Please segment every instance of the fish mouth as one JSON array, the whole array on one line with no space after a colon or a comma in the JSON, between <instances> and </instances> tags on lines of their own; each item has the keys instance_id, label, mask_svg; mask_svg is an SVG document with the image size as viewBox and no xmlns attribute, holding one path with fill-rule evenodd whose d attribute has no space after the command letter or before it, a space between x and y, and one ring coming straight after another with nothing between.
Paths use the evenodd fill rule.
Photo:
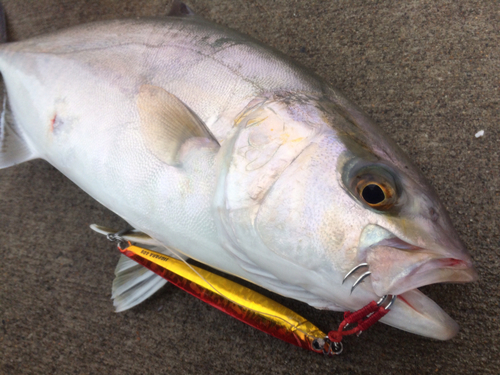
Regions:
<instances>
[{"instance_id":1,"label":"fish mouth","mask_svg":"<svg viewBox=\"0 0 500 375\"><path fill-rule=\"evenodd\" d=\"M383 240L371 246L366 252L366 261L371 273L371 281L374 292L378 295L384 295L388 294L399 295L407 291L431 284L448 282L457 283L471 282L477 280L477 274L468 255L461 251L457 256L450 256L450 251L431 250L410 244L396 237L392 237Z\"/></svg>"},{"instance_id":2,"label":"fish mouth","mask_svg":"<svg viewBox=\"0 0 500 375\"><path fill-rule=\"evenodd\" d=\"M397 295L398 299L391 309L391 313L386 315L382 321L397 328L421 335L442 340L451 339L458 331L458 324L434 302L416 288L437 283L462 283L475 281L478 277L470 258L463 247L452 246L446 247L436 243L431 246L420 246L412 244L379 227L374 230L377 234L373 235L374 228L369 228L368 236L362 237L360 254L363 262L367 264L370 274L363 284L379 296L388 295Z\"/></svg>"}]
</instances>

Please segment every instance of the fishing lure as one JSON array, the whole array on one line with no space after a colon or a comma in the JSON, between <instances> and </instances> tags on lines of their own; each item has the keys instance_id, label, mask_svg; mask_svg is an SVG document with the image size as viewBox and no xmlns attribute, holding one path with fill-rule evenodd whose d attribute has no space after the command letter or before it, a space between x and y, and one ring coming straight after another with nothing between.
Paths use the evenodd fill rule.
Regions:
<instances>
[{"instance_id":1,"label":"fishing lure","mask_svg":"<svg viewBox=\"0 0 500 375\"><path fill-rule=\"evenodd\" d=\"M136 246L124 241L117 235L108 235L108 239L118 242L118 248L120 252L185 291L231 316L251 326L289 343L305 349L331 356L340 354L343 350L342 337L348 335L362 332L385 315L394 301L395 295L386 307L381 306L387 298L383 298L378 302L373 301L368 305L354 313L346 312L344 318L337 331L332 331L327 335L312 323L288 308L253 290L211 272L158 252ZM347 324L358 324L354 329L346 330Z\"/></svg>"}]
</instances>

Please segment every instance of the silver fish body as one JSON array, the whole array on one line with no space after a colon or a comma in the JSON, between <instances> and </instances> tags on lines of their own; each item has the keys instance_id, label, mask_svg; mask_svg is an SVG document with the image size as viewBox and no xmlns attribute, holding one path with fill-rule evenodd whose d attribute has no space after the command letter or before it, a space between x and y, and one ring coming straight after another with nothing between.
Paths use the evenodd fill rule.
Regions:
<instances>
[{"instance_id":1,"label":"silver fish body","mask_svg":"<svg viewBox=\"0 0 500 375\"><path fill-rule=\"evenodd\" d=\"M435 282L467 282L476 279L471 261L436 194L400 149L354 105L320 79L284 57L248 37L190 16L94 23L0 47L0 68L8 94L5 106L6 119L3 123L5 147L0 155L0 168L34 158L44 158L97 200L155 240L155 246L171 250L279 293L322 309L355 310L387 293L401 295L383 322L411 332L440 339L451 338L458 328L447 314L415 288ZM366 261L372 275L351 293L353 278L341 283L350 269Z\"/></svg>"}]
</instances>

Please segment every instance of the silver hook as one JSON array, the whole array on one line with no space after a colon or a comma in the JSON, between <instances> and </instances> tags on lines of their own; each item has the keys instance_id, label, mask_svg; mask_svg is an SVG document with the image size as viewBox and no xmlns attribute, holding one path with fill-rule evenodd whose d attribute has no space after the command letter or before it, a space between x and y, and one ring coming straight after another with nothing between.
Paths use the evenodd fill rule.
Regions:
<instances>
[{"instance_id":1,"label":"silver hook","mask_svg":"<svg viewBox=\"0 0 500 375\"><path fill-rule=\"evenodd\" d=\"M397 298L397 295L391 295L391 299L388 304L384 307L386 310L390 309L390 308L394 303ZM389 295L385 295L381 297L381 298L377 303L378 306L380 306L385 302Z\"/></svg>"},{"instance_id":2,"label":"silver hook","mask_svg":"<svg viewBox=\"0 0 500 375\"><path fill-rule=\"evenodd\" d=\"M363 273L354 283L351 288L351 294L355 288L361 283L365 280L364 279L368 277L371 273L370 271L366 271L368 272Z\"/></svg>"},{"instance_id":3,"label":"silver hook","mask_svg":"<svg viewBox=\"0 0 500 375\"><path fill-rule=\"evenodd\" d=\"M385 306L385 310L389 310L390 308L394 303L397 298L397 295L392 295L392 297L389 303Z\"/></svg>"},{"instance_id":4,"label":"silver hook","mask_svg":"<svg viewBox=\"0 0 500 375\"><path fill-rule=\"evenodd\" d=\"M356 266L347 273L344 278L342 284L346 281L347 278L359 269L364 267L368 267L368 263L362 263Z\"/></svg>"},{"instance_id":5,"label":"silver hook","mask_svg":"<svg viewBox=\"0 0 500 375\"><path fill-rule=\"evenodd\" d=\"M385 295L383 296L382 296L380 300L377 303L378 306L380 306L384 303L388 296L389 295Z\"/></svg>"},{"instance_id":6,"label":"silver hook","mask_svg":"<svg viewBox=\"0 0 500 375\"><path fill-rule=\"evenodd\" d=\"M364 281L367 277L371 275L371 271L366 271L354 282L351 288L351 294L355 288ZM370 266L367 264L369 263L360 263L348 272L345 276L342 282L343 285L345 281L346 281L346 279L359 269ZM385 308L387 311L394 303L397 298L397 295L393 295L392 294L391 299L387 305L386 304ZM389 295L383 295L377 303L378 306L380 306L385 302Z\"/></svg>"}]
</instances>

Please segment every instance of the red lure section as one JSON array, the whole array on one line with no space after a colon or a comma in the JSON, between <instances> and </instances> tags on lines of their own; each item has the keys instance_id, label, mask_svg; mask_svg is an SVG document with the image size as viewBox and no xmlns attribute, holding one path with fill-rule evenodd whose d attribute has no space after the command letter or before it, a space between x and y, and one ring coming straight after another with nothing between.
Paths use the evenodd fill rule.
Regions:
<instances>
[{"instance_id":1,"label":"red lure section","mask_svg":"<svg viewBox=\"0 0 500 375\"><path fill-rule=\"evenodd\" d=\"M289 343L305 349L321 353L323 349L313 348L310 342L305 341L294 332L292 332L285 327L277 325L276 323L262 315L238 305L215 293L200 286L195 283L152 262L139 256L125 248L120 250L123 254L132 259L183 290L231 316L253 327Z\"/></svg>"}]
</instances>

